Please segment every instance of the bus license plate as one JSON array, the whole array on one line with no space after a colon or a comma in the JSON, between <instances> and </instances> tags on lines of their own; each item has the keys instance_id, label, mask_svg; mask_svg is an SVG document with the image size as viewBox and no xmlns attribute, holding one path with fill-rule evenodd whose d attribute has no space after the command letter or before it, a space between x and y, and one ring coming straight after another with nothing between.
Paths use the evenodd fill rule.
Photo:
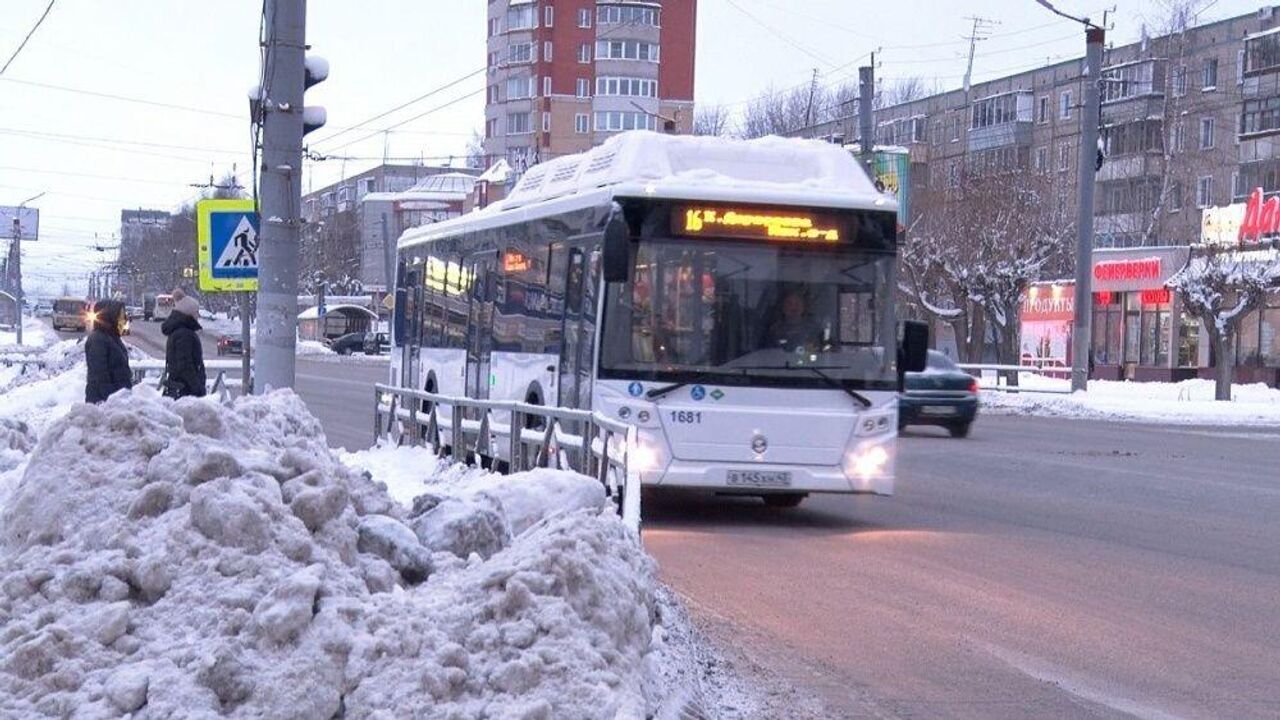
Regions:
<instances>
[{"instance_id":1,"label":"bus license plate","mask_svg":"<svg viewBox=\"0 0 1280 720\"><path fill-rule=\"evenodd\" d=\"M791 473L784 471L727 470L727 485L737 487L770 488L786 488L791 486Z\"/></svg>"},{"instance_id":2,"label":"bus license plate","mask_svg":"<svg viewBox=\"0 0 1280 720\"><path fill-rule=\"evenodd\" d=\"M940 416L947 416L956 414L957 410L954 406L924 406L922 410L923 415Z\"/></svg>"}]
</instances>

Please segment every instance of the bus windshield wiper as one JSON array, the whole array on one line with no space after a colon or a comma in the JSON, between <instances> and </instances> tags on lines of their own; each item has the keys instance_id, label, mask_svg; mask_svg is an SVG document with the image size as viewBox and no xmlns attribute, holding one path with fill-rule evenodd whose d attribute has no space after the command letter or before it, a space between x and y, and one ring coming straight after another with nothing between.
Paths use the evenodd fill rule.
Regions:
<instances>
[{"instance_id":1,"label":"bus windshield wiper","mask_svg":"<svg viewBox=\"0 0 1280 720\"><path fill-rule=\"evenodd\" d=\"M794 365L788 362L783 365L773 366L736 366L740 369L747 370L792 370L797 369L808 370L812 372L833 388L840 389L858 402L865 408L873 407L873 402L864 395L850 388L823 371L825 369L844 369L839 366L828 366Z\"/></svg>"},{"instance_id":2,"label":"bus windshield wiper","mask_svg":"<svg viewBox=\"0 0 1280 720\"><path fill-rule=\"evenodd\" d=\"M681 381L647 391L644 395L649 399L657 399L683 387L693 384L704 383L717 378L726 370L736 370L740 368L725 368L714 371L708 371L699 373L688 380Z\"/></svg>"}]
</instances>

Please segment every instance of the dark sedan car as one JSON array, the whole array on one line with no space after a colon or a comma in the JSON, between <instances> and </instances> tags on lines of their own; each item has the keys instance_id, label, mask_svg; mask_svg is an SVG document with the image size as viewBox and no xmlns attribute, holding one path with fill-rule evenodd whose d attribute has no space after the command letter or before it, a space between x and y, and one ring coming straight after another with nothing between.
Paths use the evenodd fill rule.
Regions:
<instances>
[{"instance_id":1,"label":"dark sedan car","mask_svg":"<svg viewBox=\"0 0 1280 720\"><path fill-rule=\"evenodd\" d=\"M220 356L229 355L239 355L243 354L243 344L241 338L229 335L224 335L219 337L217 344L217 354Z\"/></svg>"},{"instance_id":2,"label":"dark sedan car","mask_svg":"<svg viewBox=\"0 0 1280 720\"><path fill-rule=\"evenodd\" d=\"M957 367L948 357L936 351L928 351L926 371L919 373L907 373L905 377L905 389L899 398L899 427L904 428L910 425L932 425L945 427L953 437L967 437L978 410L978 385L975 378Z\"/></svg>"},{"instance_id":3,"label":"dark sedan car","mask_svg":"<svg viewBox=\"0 0 1280 720\"><path fill-rule=\"evenodd\" d=\"M350 355L357 351L364 352L365 332L355 332L340 336L330 342L329 347L332 351L340 355Z\"/></svg>"}]
</instances>

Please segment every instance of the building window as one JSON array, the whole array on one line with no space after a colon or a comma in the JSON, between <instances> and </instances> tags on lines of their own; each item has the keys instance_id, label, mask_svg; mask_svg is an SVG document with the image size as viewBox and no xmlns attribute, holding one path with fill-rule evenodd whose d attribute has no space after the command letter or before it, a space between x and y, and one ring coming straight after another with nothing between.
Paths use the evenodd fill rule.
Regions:
<instances>
[{"instance_id":1,"label":"building window","mask_svg":"<svg viewBox=\"0 0 1280 720\"><path fill-rule=\"evenodd\" d=\"M1185 128L1183 123L1180 121L1174 125L1173 132L1172 147L1175 152L1183 152L1185 147Z\"/></svg>"},{"instance_id":2,"label":"building window","mask_svg":"<svg viewBox=\"0 0 1280 720\"><path fill-rule=\"evenodd\" d=\"M498 118L490 118L486 120L485 129L485 138L493 138L497 136Z\"/></svg>"},{"instance_id":3,"label":"building window","mask_svg":"<svg viewBox=\"0 0 1280 720\"><path fill-rule=\"evenodd\" d=\"M620 5L609 5L597 7L597 24L611 24L638 25L659 27L659 13L658 8Z\"/></svg>"},{"instance_id":4,"label":"building window","mask_svg":"<svg viewBox=\"0 0 1280 720\"><path fill-rule=\"evenodd\" d=\"M500 22L499 18L488 18L488 37L493 37L499 34L500 30Z\"/></svg>"},{"instance_id":5,"label":"building window","mask_svg":"<svg viewBox=\"0 0 1280 720\"><path fill-rule=\"evenodd\" d=\"M582 28L590 28L592 25L592 11L588 8L578 9L577 16L577 27Z\"/></svg>"},{"instance_id":6,"label":"building window","mask_svg":"<svg viewBox=\"0 0 1280 720\"><path fill-rule=\"evenodd\" d=\"M1162 121L1158 119L1142 120L1111 125L1102 128L1101 134L1105 155L1109 157L1136 154L1151 151L1163 150L1162 133Z\"/></svg>"},{"instance_id":7,"label":"building window","mask_svg":"<svg viewBox=\"0 0 1280 720\"><path fill-rule=\"evenodd\" d=\"M590 80L586 78L578 78L576 86L576 94L578 98L586 98L590 96Z\"/></svg>"},{"instance_id":8,"label":"building window","mask_svg":"<svg viewBox=\"0 0 1280 720\"><path fill-rule=\"evenodd\" d=\"M1035 148L1035 156L1034 167L1036 171L1042 173L1048 171L1048 148L1043 146Z\"/></svg>"},{"instance_id":9,"label":"building window","mask_svg":"<svg viewBox=\"0 0 1280 720\"><path fill-rule=\"evenodd\" d=\"M543 43L543 61L550 62L553 58L553 44L550 40Z\"/></svg>"},{"instance_id":10,"label":"building window","mask_svg":"<svg viewBox=\"0 0 1280 720\"><path fill-rule=\"evenodd\" d=\"M507 16L507 27L508 31L526 30L537 27L537 9L535 5L531 3L526 5L513 6L508 9Z\"/></svg>"},{"instance_id":11,"label":"building window","mask_svg":"<svg viewBox=\"0 0 1280 720\"><path fill-rule=\"evenodd\" d=\"M1101 85L1101 103L1114 102L1152 93L1154 86L1153 78L1155 73L1155 66L1153 61L1126 63L1125 65L1102 70L1103 81Z\"/></svg>"},{"instance_id":12,"label":"building window","mask_svg":"<svg viewBox=\"0 0 1280 720\"><path fill-rule=\"evenodd\" d=\"M1070 157L1071 147L1069 142L1064 142L1059 145L1059 171L1068 171L1070 168Z\"/></svg>"},{"instance_id":13,"label":"building window","mask_svg":"<svg viewBox=\"0 0 1280 720\"><path fill-rule=\"evenodd\" d=\"M499 54L495 51L493 52L489 52L487 58L487 63L488 67L493 68L497 66L499 61Z\"/></svg>"},{"instance_id":14,"label":"building window","mask_svg":"<svg viewBox=\"0 0 1280 720\"><path fill-rule=\"evenodd\" d=\"M527 134L532 132L531 117L531 112L507 114L507 135Z\"/></svg>"},{"instance_id":15,"label":"building window","mask_svg":"<svg viewBox=\"0 0 1280 720\"><path fill-rule=\"evenodd\" d=\"M652 97L657 97L657 81L652 79L621 77L610 77L606 76L597 78L596 83L596 96L605 96Z\"/></svg>"},{"instance_id":16,"label":"building window","mask_svg":"<svg viewBox=\"0 0 1280 720\"><path fill-rule=\"evenodd\" d=\"M648 42L629 40L613 40L609 41L596 41L595 57L598 59L635 60L654 62L659 62L659 45Z\"/></svg>"},{"instance_id":17,"label":"building window","mask_svg":"<svg viewBox=\"0 0 1280 720\"><path fill-rule=\"evenodd\" d=\"M960 138L961 122L959 117L954 117L951 121L951 133L950 142L958 142Z\"/></svg>"},{"instance_id":18,"label":"building window","mask_svg":"<svg viewBox=\"0 0 1280 720\"><path fill-rule=\"evenodd\" d=\"M591 48L590 44L584 44L579 45L577 52L577 61L583 64L587 64L591 62Z\"/></svg>"},{"instance_id":19,"label":"building window","mask_svg":"<svg viewBox=\"0 0 1280 720\"><path fill-rule=\"evenodd\" d=\"M549 76L545 76L543 79L543 91L542 93L544 97L550 97L552 94L552 78Z\"/></svg>"},{"instance_id":20,"label":"building window","mask_svg":"<svg viewBox=\"0 0 1280 720\"><path fill-rule=\"evenodd\" d=\"M1208 91L1215 90L1217 86L1218 76L1218 62L1217 58L1209 58L1204 61L1202 73L1202 91Z\"/></svg>"},{"instance_id":21,"label":"building window","mask_svg":"<svg viewBox=\"0 0 1280 720\"><path fill-rule=\"evenodd\" d=\"M1173 93L1174 97L1182 97L1186 95L1187 91L1187 68L1184 66L1180 66L1173 71Z\"/></svg>"},{"instance_id":22,"label":"building window","mask_svg":"<svg viewBox=\"0 0 1280 720\"><path fill-rule=\"evenodd\" d=\"M550 28L553 27L554 13L554 6L548 5L544 7L544 18L543 23L544 27Z\"/></svg>"},{"instance_id":23,"label":"building window","mask_svg":"<svg viewBox=\"0 0 1280 720\"><path fill-rule=\"evenodd\" d=\"M499 86L495 84L493 85L489 85L487 89L487 104L493 104L499 102Z\"/></svg>"},{"instance_id":24,"label":"building window","mask_svg":"<svg viewBox=\"0 0 1280 720\"><path fill-rule=\"evenodd\" d=\"M376 192L376 178L369 178L365 180L365 193L371 193Z\"/></svg>"},{"instance_id":25,"label":"building window","mask_svg":"<svg viewBox=\"0 0 1280 720\"><path fill-rule=\"evenodd\" d=\"M1240 126L1240 135L1248 135L1259 133L1268 133L1280 130L1280 95L1262 99L1245 99L1242 104L1242 110Z\"/></svg>"},{"instance_id":26,"label":"building window","mask_svg":"<svg viewBox=\"0 0 1280 720\"><path fill-rule=\"evenodd\" d=\"M1038 104L1037 121L1042 124L1049 122L1049 116L1050 98L1047 96L1043 96L1038 99Z\"/></svg>"},{"instance_id":27,"label":"building window","mask_svg":"<svg viewBox=\"0 0 1280 720\"><path fill-rule=\"evenodd\" d=\"M1212 206L1212 192L1213 180L1212 175L1198 178L1197 185L1197 208L1204 208Z\"/></svg>"},{"instance_id":28,"label":"building window","mask_svg":"<svg viewBox=\"0 0 1280 720\"><path fill-rule=\"evenodd\" d=\"M533 97L535 93L535 78L531 77L516 77L507 79L507 100L525 99Z\"/></svg>"},{"instance_id":29,"label":"building window","mask_svg":"<svg viewBox=\"0 0 1280 720\"><path fill-rule=\"evenodd\" d=\"M589 130L589 116L584 113L575 114L575 132L581 134L586 134Z\"/></svg>"},{"instance_id":30,"label":"building window","mask_svg":"<svg viewBox=\"0 0 1280 720\"><path fill-rule=\"evenodd\" d=\"M1015 92L988 97L978 100L973 105L971 113L971 128L976 129L1020 121L1027 122L1031 121L1031 96L1025 93Z\"/></svg>"},{"instance_id":31,"label":"building window","mask_svg":"<svg viewBox=\"0 0 1280 720\"><path fill-rule=\"evenodd\" d=\"M1245 39L1245 72L1249 75L1259 74L1280 67L1280 34L1274 33L1268 33Z\"/></svg>"},{"instance_id":32,"label":"building window","mask_svg":"<svg viewBox=\"0 0 1280 720\"><path fill-rule=\"evenodd\" d=\"M1167 191L1168 194L1167 199L1169 213L1180 212L1182 208L1182 197L1183 193L1181 181L1172 181Z\"/></svg>"},{"instance_id":33,"label":"building window","mask_svg":"<svg viewBox=\"0 0 1280 720\"><path fill-rule=\"evenodd\" d=\"M542 131L545 133L550 132L551 128L551 112L542 112Z\"/></svg>"},{"instance_id":34,"label":"building window","mask_svg":"<svg viewBox=\"0 0 1280 720\"><path fill-rule=\"evenodd\" d=\"M1071 118L1072 114L1072 92L1068 90L1062 92L1060 95L1060 118L1066 120Z\"/></svg>"},{"instance_id":35,"label":"building window","mask_svg":"<svg viewBox=\"0 0 1280 720\"><path fill-rule=\"evenodd\" d=\"M1233 202L1238 199L1243 199L1244 195L1243 191L1241 189L1241 175L1237 172L1233 172L1231 178L1231 199Z\"/></svg>"},{"instance_id":36,"label":"building window","mask_svg":"<svg viewBox=\"0 0 1280 720\"><path fill-rule=\"evenodd\" d=\"M1213 149L1214 145L1214 129L1215 119L1210 117L1200 119L1200 150L1206 150Z\"/></svg>"},{"instance_id":37,"label":"building window","mask_svg":"<svg viewBox=\"0 0 1280 720\"><path fill-rule=\"evenodd\" d=\"M516 43L509 46L509 63L515 64L528 63L534 62L533 44L529 43Z\"/></svg>"},{"instance_id":38,"label":"building window","mask_svg":"<svg viewBox=\"0 0 1280 720\"><path fill-rule=\"evenodd\" d=\"M604 111L595 113L595 131L610 132L641 129L656 130L656 119L647 113L637 112Z\"/></svg>"}]
</instances>

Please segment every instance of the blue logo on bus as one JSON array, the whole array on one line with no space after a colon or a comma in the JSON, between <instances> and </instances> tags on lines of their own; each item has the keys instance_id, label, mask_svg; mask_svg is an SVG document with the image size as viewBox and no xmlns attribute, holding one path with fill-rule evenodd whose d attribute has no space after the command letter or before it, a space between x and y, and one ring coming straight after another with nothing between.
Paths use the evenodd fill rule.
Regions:
<instances>
[{"instance_id":1,"label":"blue logo on bus","mask_svg":"<svg viewBox=\"0 0 1280 720\"><path fill-rule=\"evenodd\" d=\"M704 399L706 395L706 389L701 385L696 385L691 388L690 393L691 398L695 401L700 401Z\"/></svg>"},{"instance_id":2,"label":"blue logo on bus","mask_svg":"<svg viewBox=\"0 0 1280 720\"><path fill-rule=\"evenodd\" d=\"M640 397L643 393L644 389L642 383L633 381L628 385L628 393L633 397Z\"/></svg>"}]
</instances>

